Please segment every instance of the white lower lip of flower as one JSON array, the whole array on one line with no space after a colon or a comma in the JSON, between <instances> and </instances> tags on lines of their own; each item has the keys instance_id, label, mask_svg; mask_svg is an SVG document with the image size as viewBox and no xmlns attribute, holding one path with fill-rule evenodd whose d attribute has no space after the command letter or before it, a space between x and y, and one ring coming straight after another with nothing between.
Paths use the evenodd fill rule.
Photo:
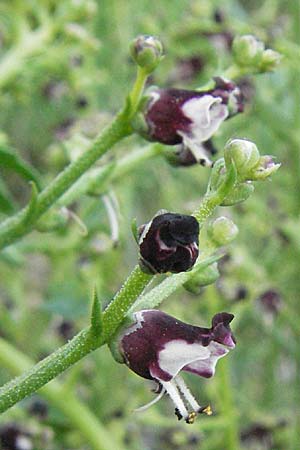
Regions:
<instances>
[{"instance_id":1,"label":"white lower lip of flower","mask_svg":"<svg viewBox=\"0 0 300 450\"><path fill-rule=\"evenodd\" d=\"M206 95L199 98L193 98L185 102L182 107L183 114L192 121L189 130L190 139L192 137L194 141L199 144L209 139L217 130L223 121L227 118L229 113L226 105L222 103L221 97L214 97L210 95ZM183 138L186 133L182 133Z\"/></svg>"},{"instance_id":2,"label":"white lower lip of flower","mask_svg":"<svg viewBox=\"0 0 300 450\"><path fill-rule=\"evenodd\" d=\"M197 343L190 344L183 340L173 340L164 345L163 349L159 353L158 358L158 362L160 369L161 369L169 374L173 377L176 376L183 367L197 360L206 360L210 357L210 353L209 348Z\"/></svg>"}]
</instances>

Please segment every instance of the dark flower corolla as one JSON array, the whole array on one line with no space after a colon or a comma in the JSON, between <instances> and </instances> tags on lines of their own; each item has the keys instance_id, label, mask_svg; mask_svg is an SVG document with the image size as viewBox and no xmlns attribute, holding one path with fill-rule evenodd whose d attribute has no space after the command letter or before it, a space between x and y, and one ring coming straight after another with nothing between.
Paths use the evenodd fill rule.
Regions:
<instances>
[{"instance_id":1,"label":"dark flower corolla","mask_svg":"<svg viewBox=\"0 0 300 450\"><path fill-rule=\"evenodd\" d=\"M168 89L153 88L150 92L143 112L146 123L146 129L143 134L147 139L160 142L169 145L176 145L180 144L192 151L197 161L203 165L212 165L208 154L202 144L212 137L224 120L238 113L243 111L243 103L241 93L238 87L232 82L219 78L215 78L215 88L205 91L192 91L172 88Z\"/></svg>"},{"instance_id":2,"label":"dark flower corolla","mask_svg":"<svg viewBox=\"0 0 300 450\"><path fill-rule=\"evenodd\" d=\"M229 325L234 316L225 312L217 314L213 317L211 328L203 328L185 323L159 310L142 310L134 314L134 323L119 333L117 340L121 357L130 369L142 377L154 380L158 383L160 388L158 397L150 403L147 407L159 400L166 391L175 405L177 418L184 418L188 423L192 423L197 413L205 412L210 413L209 409L200 406L187 387L179 374L182 371L190 372L206 378L213 377L218 359L226 355L235 345L235 340L231 332ZM193 410L189 413L186 404Z\"/></svg>"},{"instance_id":3,"label":"dark flower corolla","mask_svg":"<svg viewBox=\"0 0 300 450\"><path fill-rule=\"evenodd\" d=\"M142 269L147 272L154 273L164 273L168 272L177 273L189 270L195 263L199 252L198 248L199 240L199 225L196 219L192 216L170 213L164 213L154 217L149 223L141 226L139 230L140 264Z\"/></svg>"}]
</instances>

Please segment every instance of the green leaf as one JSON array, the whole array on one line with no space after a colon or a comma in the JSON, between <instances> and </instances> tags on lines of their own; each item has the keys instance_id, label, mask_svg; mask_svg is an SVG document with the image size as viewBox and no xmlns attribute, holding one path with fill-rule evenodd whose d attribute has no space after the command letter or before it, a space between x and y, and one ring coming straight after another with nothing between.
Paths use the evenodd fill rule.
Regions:
<instances>
[{"instance_id":1,"label":"green leaf","mask_svg":"<svg viewBox=\"0 0 300 450\"><path fill-rule=\"evenodd\" d=\"M94 288L93 295L93 300L91 316L91 330L92 334L98 338L102 335L103 324L102 317L102 312L101 303L97 294L96 288Z\"/></svg>"},{"instance_id":2,"label":"green leaf","mask_svg":"<svg viewBox=\"0 0 300 450\"><path fill-rule=\"evenodd\" d=\"M41 185L39 175L36 169L32 167L15 153L12 148L0 142L0 168L10 169L17 173L26 180L34 181L40 191Z\"/></svg>"},{"instance_id":3,"label":"green leaf","mask_svg":"<svg viewBox=\"0 0 300 450\"><path fill-rule=\"evenodd\" d=\"M13 213L15 209L14 202L9 191L8 190L4 182L0 178L0 212L7 214Z\"/></svg>"},{"instance_id":4,"label":"green leaf","mask_svg":"<svg viewBox=\"0 0 300 450\"><path fill-rule=\"evenodd\" d=\"M137 222L136 218L134 218L131 223L131 230L134 238L137 244L138 244L139 239L138 238L138 231Z\"/></svg>"}]
</instances>

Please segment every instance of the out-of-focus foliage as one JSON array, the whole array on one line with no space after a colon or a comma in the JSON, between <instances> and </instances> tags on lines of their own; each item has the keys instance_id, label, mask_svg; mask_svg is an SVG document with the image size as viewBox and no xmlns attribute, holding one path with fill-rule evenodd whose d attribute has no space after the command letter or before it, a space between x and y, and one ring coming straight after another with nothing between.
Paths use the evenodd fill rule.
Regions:
<instances>
[{"instance_id":1,"label":"out-of-focus foliage","mask_svg":"<svg viewBox=\"0 0 300 450\"><path fill-rule=\"evenodd\" d=\"M166 56L150 81L157 85L196 88L224 71L232 62L231 43L236 34L253 34L284 55L277 71L239 80L248 99L246 112L225 123L212 141L221 150L229 137L244 137L253 141L263 153L274 155L283 165L271 182L261 183L247 202L230 208L220 208L219 215L228 214L241 231L220 266L221 276L215 285L205 288L200 295L193 295L182 289L165 302L163 309L187 322L207 326L215 307L235 313L234 329L238 344L226 361L220 361L218 369L229 365L230 377L219 376L207 381L188 375L190 385L204 405L209 400L216 415L209 418L199 418L193 427L177 422L170 404L164 400L143 414L133 415L132 409L150 400L152 395L145 382L114 361L106 348L97 351L65 374L62 380L86 403L119 443L121 449L224 449L224 435L228 426L222 400L229 394L243 449L296 450L300 441L300 352L299 348L300 314L298 297L300 290L300 200L299 107L300 47L298 1L261 1L163 0L151 3L145 0L114 1L70 0L15 1L3 0L0 5L0 212L2 219L28 201L30 190L28 179L38 180L43 187L60 171L109 120L122 102L134 75L134 66L128 55L129 41L139 33L159 35L164 43ZM160 157L142 163L107 186L105 197L95 189L92 196L83 196L68 206L84 224L88 232L87 236L73 214L64 228L52 233L33 233L4 251L0 257L0 334L32 357L38 359L51 352L86 324L92 287L96 285L105 306L137 261L137 249L129 228L132 218L137 217L137 223L146 223L160 208L187 214L198 205L208 180L209 170L203 167L173 168ZM42 417L33 413L36 398L29 398L0 417L1 427L12 421L28 431L36 449L89 449L84 439L51 403ZM122 143L105 158L120 158L146 144L135 136ZM268 290L276 291L282 297L279 311L268 308L260 298ZM111 238L111 208L115 211L119 227L118 242ZM1 384L10 378L9 371L0 367Z\"/></svg>"}]
</instances>

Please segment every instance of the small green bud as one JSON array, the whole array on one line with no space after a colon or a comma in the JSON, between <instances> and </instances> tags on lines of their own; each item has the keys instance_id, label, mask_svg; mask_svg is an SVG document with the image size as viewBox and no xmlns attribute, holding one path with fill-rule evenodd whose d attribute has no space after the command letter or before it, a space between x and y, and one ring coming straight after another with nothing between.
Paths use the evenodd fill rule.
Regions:
<instances>
[{"instance_id":1,"label":"small green bud","mask_svg":"<svg viewBox=\"0 0 300 450\"><path fill-rule=\"evenodd\" d=\"M213 263L213 264L198 272L189 280L185 283L184 283L183 287L188 291L194 294L198 294L201 292L201 288L208 285L213 284L219 277L219 272L217 263Z\"/></svg>"},{"instance_id":2,"label":"small green bud","mask_svg":"<svg viewBox=\"0 0 300 450\"><path fill-rule=\"evenodd\" d=\"M209 224L207 231L209 237L217 246L221 246L229 244L233 240L234 240L238 233L238 228L231 219L222 216L218 218Z\"/></svg>"},{"instance_id":3,"label":"small green bud","mask_svg":"<svg viewBox=\"0 0 300 450\"><path fill-rule=\"evenodd\" d=\"M251 180L256 181L264 180L268 178L274 173L278 170L281 165L280 163L275 164L273 157L270 155L265 155L261 157L260 158L258 164L252 169L250 174Z\"/></svg>"},{"instance_id":4,"label":"small green bud","mask_svg":"<svg viewBox=\"0 0 300 450\"><path fill-rule=\"evenodd\" d=\"M271 49L266 49L263 53L259 68L261 73L262 72L266 72L273 71L279 64L282 58L281 54Z\"/></svg>"},{"instance_id":5,"label":"small green bud","mask_svg":"<svg viewBox=\"0 0 300 450\"><path fill-rule=\"evenodd\" d=\"M259 162L260 158L260 154L256 146L253 142L243 139L232 139L225 145L224 152L225 161L229 161L227 162L230 163L230 159L234 163L237 171L237 175L238 179L243 181L252 179L249 176L250 171L256 167Z\"/></svg>"},{"instance_id":6,"label":"small green bud","mask_svg":"<svg viewBox=\"0 0 300 450\"><path fill-rule=\"evenodd\" d=\"M254 185L250 182L249 181L245 182L236 184L230 192L226 197L221 204L221 206L231 206L242 202L248 199L251 194L252 194L254 190Z\"/></svg>"},{"instance_id":7,"label":"small green bud","mask_svg":"<svg viewBox=\"0 0 300 450\"><path fill-rule=\"evenodd\" d=\"M163 57L163 47L161 41L157 38L153 36L144 35L140 35L131 42L130 48L130 52L133 59L137 64L144 69L149 73L153 72L153 71L157 66L160 62Z\"/></svg>"},{"instance_id":8,"label":"small green bud","mask_svg":"<svg viewBox=\"0 0 300 450\"><path fill-rule=\"evenodd\" d=\"M242 35L244 36L239 36L234 39L232 48L233 50L233 56L236 64L243 67L246 66L258 66L260 63L263 55L264 49L264 44L252 35Z\"/></svg>"}]
</instances>

